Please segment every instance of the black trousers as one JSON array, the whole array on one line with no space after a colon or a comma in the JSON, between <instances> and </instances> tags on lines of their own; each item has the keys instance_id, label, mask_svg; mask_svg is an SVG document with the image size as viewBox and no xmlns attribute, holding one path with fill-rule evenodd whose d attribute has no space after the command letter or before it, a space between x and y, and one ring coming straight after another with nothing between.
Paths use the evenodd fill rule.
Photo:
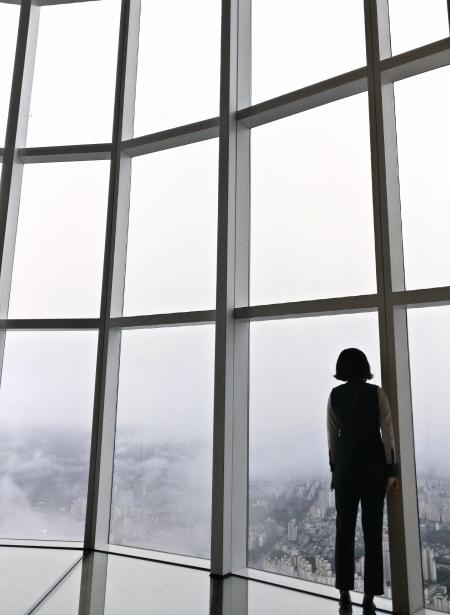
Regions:
<instances>
[{"instance_id":1,"label":"black trousers","mask_svg":"<svg viewBox=\"0 0 450 615\"><path fill-rule=\"evenodd\" d=\"M354 570L355 566L354 557L355 528L359 502L361 502L363 531L365 550L364 581L364 590L366 594L380 595L384 593L383 582L383 564L382 541L383 512L385 493L385 477L384 468L380 467L374 471L351 473L337 472L335 476L335 498L337 514L336 523L336 545L335 550L336 588L343 590L354 589Z\"/></svg>"}]
</instances>

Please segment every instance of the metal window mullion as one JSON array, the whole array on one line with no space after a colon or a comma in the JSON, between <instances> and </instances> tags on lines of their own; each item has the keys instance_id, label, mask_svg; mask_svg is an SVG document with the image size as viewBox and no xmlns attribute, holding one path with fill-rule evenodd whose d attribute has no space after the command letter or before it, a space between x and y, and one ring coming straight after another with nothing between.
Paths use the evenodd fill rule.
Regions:
<instances>
[{"instance_id":1,"label":"metal window mullion","mask_svg":"<svg viewBox=\"0 0 450 615\"><path fill-rule=\"evenodd\" d=\"M375 237L378 291L382 307L379 312L380 347L383 385L391 400L397 455L401 469L401 492L395 496L388 496L388 508L393 610L400 614L413 613L423 606L423 586L420 562L420 550L412 419L412 411L406 314L406 306L394 306L394 291L403 291L405 287L398 165L393 84L384 82L382 78L380 57L385 58L390 56L389 18L387 0L365 0L366 31L369 85L369 103Z\"/></svg>"},{"instance_id":2,"label":"metal window mullion","mask_svg":"<svg viewBox=\"0 0 450 615\"><path fill-rule=\"evenodd\" d=\"M219 173L218 218L216 324L212 504L211 543L211 574L223 576L246 565L247 545L248 392L248 322L235 322L234 307L248 305L249 227L249 154L250 140L248 127L238 126L236 115L238 108L250 105L250 0L222 0L220 121L219 136Z\"/></svg>"},{"instance_id":3,"label":"metal window mullion","mask_svg":"<svg viewBox=\"0 0 450 615\"><path fill-rule=\"evenodd\" d=\"M22 147L26 141L34 65L36 50L39 19L39 8L30 0L23 0L21 4L14 66L11 87L11 91L0 184L0 318L4 320L8 315L13 265L22 182L23 166L17 155L18 148ZM0 373L2 370L6 333L3 329L0 333Z\"/></svg>"},{"instance_id":4,"label":"metal window mullion","mask_svg":"<svg viewBox=\"0 0 450 615\"><path fill-rule=\"evenodd\" d=\"M111 160L111 143L101 143L99 144L91 144L71 145L22 148L18 149L18 156L21 162L28 164L41 163L81 161Z\"/></svg>"},{"instance_id":5,"label":"metal window mullion","mask_svg":"<svg viewBox=\"0 0 450 615\"><path fill-rule=\"evenodd\" d=\"M450 37L443 39L415 49L410 50L397 56L390 56L384 57L380 64L383 82L389 82L396 81L417 75L446 66L450 64Z\"/></svg>"},{"instance_id":6,"label":"metal window mullion","mask_svg":"<svg viewBox=\"0 0 450 615\"><path fill-rule=\"evenodd\" d=\"M130 138L122 142L122 151L130 156L138 156L161 151L215 138L219 137L219 118L215 117L189 124L137 137Z\"/></svg>"},{"instance_id":7,"label":"metal window mullion","mask_svg":"<svg viewBox=\"0 0 450 615\"><path fill-rule=\"evenodd\" d=\"M245 123L248 127L252 128L336 101L363 92L367 90L367 70L363 67L331 78L250 106L248 103L239 107L237 115L239 121Z\"/></svg>"},{"instance_id":8,"label":"metal window mullion","mask_svg":"<svg viewBox=\"0 0 450 615\"><path fill-rule=\"evenodd\" d=\"M140 0L122 0L117 68L110 178L102 289L100 325L98 347L90 462L85 537L85 549L105 548L109 539L109 528L115 435L116 410L119 370L121 330L110 330L108 325L111 314L121 317L123 301L131 162L129 158L121 153L121 140L131 136L133 122L140 6Z\"/></svg>"}]
</instances>

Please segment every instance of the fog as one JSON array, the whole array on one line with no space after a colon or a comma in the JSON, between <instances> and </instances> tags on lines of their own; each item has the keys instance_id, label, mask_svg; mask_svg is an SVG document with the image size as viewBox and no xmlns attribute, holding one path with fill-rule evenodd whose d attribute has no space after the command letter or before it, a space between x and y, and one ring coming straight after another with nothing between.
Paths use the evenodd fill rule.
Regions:
<instances>
[{"instance_id":1,"label":"fog","mask_svg":"<svg viewBox=\"0 0 450 615\"><path fill-rule=\"evenodd\" d=\"M252 134L251 302L255 304L376 293L367 94L362 94L258 128ZM170 500L185 508L192 519L199 509L207 516L211 448L213 412L214 326L200 326L125 332L122 342L118 404L117 470L136 471L136 490L143 490L163 479L161 514L170 516ZM325 413L337 355L343 347L356 346L366 351L379 384L380 362L376 313L252 323L250 351L250 473L253 480L279 481L328 475ZM217 205L217 140L138 158L133 162L125 305L126 315L214 308ZM108 188L108 161L29 165L25 167L14 263L9 318L98 317ZM50 455L38 438L25 453L25 432L37 428L84 438L78 461L82 465L89 442L95 375L97 332L7 332L0 395L0 431L16 441L18 449L2 462L1 492L7 513L32 533L45 522L18 479L31 470L49 482L61 462L59 454ZM111 137L119 0L42 8L27 145L109 142ZM408 289L450 285L449 67L399 82L395 86L406 279ZM135 133L140 134L218 115L220 9L218 0L190 3L179 0L159 6L143 0L143 39L139 52ZM252 97L255 102L365 64L362 2L323 0L308 4L310 22L304 19L304 3L286 0L281 11L273 12L273 2L254 0ZM448 430L450 312L447 306L412 311L408 314L417 472L436 477L449 477ZM391 0L393 49L400 51L449 35L442 16L445 1L431 0L422 14L419 2ZM18 7L0 4L0 146L4 140ZM51 524L56 532L68 533L63 514ZM67 498L84 497L86 483L80 470L79 491ZM159 525L152 536L164 547ZM173 27L167 40L162 33L169 20ZM406 5L414 22L403 19ZM199 483L202 503L194 502ZM187 539L171 534L175 544Z\"/></svg>"}]
</instances>

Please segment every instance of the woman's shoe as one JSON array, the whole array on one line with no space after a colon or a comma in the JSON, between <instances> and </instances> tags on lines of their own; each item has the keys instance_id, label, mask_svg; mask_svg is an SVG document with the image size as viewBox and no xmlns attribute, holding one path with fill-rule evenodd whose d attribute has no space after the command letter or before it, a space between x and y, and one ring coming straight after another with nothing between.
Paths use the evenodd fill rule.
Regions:
<instances>
[{"instance_id":1,"label":"woman's shoe","mask_svg":"<svg viewBox=\"0 0 450 615\"><path fill-rule=\"evenodd\" d=\"M364 596L363 603L362 602L363 614L366 615L376 615L376 608L372 596Z\"/></svg>"},{"instance_id":2,"label":"woman's shoe","mask_svg":"<svg viewBox=\"0 0 450 615\"><path fill-rule=\"evenodd\" d=\"M347 591L341 591L340 594L339 605L341 610L349 610L352 608L352 604L350 596L350 593Z\"/></svg>"}]
</instances>

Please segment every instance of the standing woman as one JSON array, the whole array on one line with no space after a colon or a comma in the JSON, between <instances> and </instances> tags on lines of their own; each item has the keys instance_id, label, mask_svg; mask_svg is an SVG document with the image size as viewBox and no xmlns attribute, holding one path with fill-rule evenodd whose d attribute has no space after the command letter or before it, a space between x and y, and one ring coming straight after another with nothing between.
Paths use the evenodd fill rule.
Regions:
<instances>
[{"instance_id":1,"label":"standing woman","mask_svg":"<svg viewBox=\"0 0 450 615\"><path fill-rule=\"evenodd\" d=\"M327 426L330 468L332 473L331 489L335 488L336 516L336 545L335 552L336 586L340 591L340 608L351 609L350 590L354 589L354 550L355 528L359 503L361 500L362 518L365 552L363 613L375 613L373 597L384 593L383 580L382 530L385 492L395 492L398 488L396 473L395 446L390 407L386 394L380 387L366 382L373 378L366 355L355 347L341 351L337 361L335 378L346 383L331 390L327 408Z\"/></svg>"}]
</instances>

